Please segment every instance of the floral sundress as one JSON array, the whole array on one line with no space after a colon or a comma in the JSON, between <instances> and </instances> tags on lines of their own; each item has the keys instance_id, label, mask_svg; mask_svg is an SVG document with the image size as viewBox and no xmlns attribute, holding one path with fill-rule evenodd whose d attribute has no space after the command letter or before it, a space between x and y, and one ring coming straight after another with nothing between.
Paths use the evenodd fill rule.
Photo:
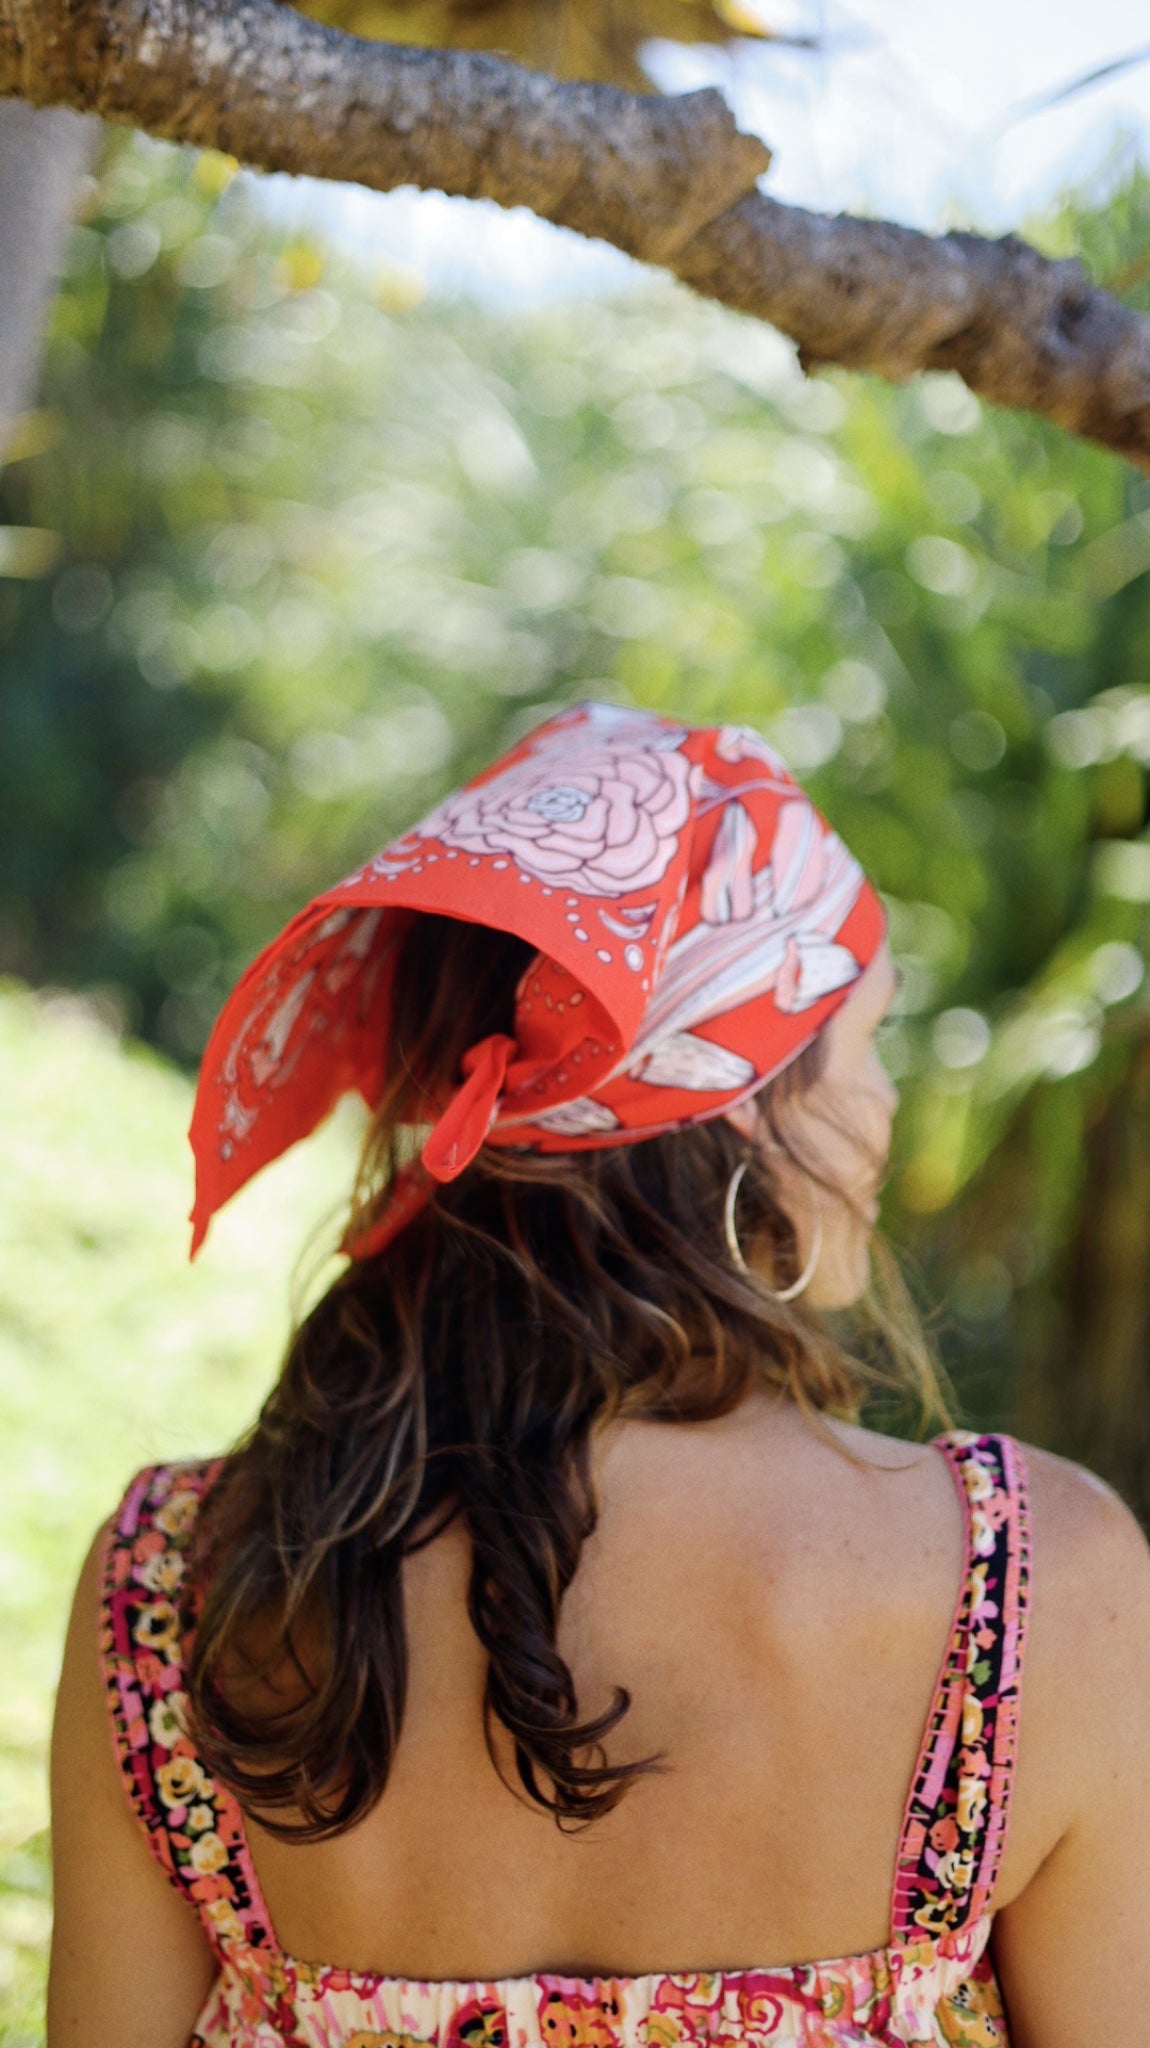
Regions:
<instances>
[{"instance_id":1,"label":"floral sundress","mask_svg":"<svg viewBox=\"0 0 1150 2048\"><path fill-rule=\"evenodd\" d=\"M905 1812L893 1884L890 1941L877 1950L828 1961L719 1972L673 1973L604 1979L543 1974L482 1982L417 1982L299 1961L281 1950L264 1903L236 1798L206 1772L186 1731L183 1673L189 1644L180 1627L179 1592L200 1501L221 1469L221 1461L145 1469L130 1485L110 1528L105 1550L101 1618L102 1653L115 1747L128 1796L161 1868L197 1911L220 1966L188 2048L695 2048L866 2048L1010 2048L989 1948L990 1905L1006 1829L1015 1756L1029 1577L1028 1494L1022 1450L1011 1437L954 1431L934 1440L951 1467L965 1511L966 1558L954 1619Z\"/></svg>"}]
</instances>

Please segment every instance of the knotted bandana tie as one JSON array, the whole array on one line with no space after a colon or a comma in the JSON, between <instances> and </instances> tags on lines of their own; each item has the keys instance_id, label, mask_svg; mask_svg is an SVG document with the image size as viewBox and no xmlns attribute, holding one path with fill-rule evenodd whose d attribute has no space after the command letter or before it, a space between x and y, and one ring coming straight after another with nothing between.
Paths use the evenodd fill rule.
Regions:
<instances>
[{"instance_id":1,"label":"knotted bandana tie","mask_svg":"<svg viewBox=\"0 0 1150 2048\"><path fill-rule=\"evenodd\" d=\"M377 1103L387 1068L391 980L399 947L429 912L517 933L538 951L517 989L513 1035L494 1033L464 1054L460 1084L356 1255L380 1249L421 1208L435 1184L461 1173L483 1144L561 1151L632 1142L718 1116L758 1090L815 1037L882 944L885 912L861 869L763 738L746 727L691 727L642 711L591 702L553 717L343 882L317 896L252 963L225 1004L205 1052L190 1133L197 1169L192 1257L214 1212L257 1171L310 1132L348 1090Z\"/></svg>"}]
</instances>

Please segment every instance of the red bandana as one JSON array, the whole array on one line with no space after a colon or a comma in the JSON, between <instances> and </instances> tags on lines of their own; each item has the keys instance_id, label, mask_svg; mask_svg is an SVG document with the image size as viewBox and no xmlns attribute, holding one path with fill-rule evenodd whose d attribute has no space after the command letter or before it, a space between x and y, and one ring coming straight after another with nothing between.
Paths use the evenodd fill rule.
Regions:
<instances>
[{"instance_id":1,"label":"red bandana","mask_svg":"<svg viewBox=\"0 0 1150 2048\"><path fill-rule=\"evenodd\" d=\"M257 1171L314 1129L342 1094L356 1088L370 1107L379 1097L386 1065L390 984L397 947L420 910L514 931L539 950L517 988L513 1037L494 1033L464 1055L461 1082L384 1214L356 1254L380 1249L425 1202L434 1182L454 1179L485 1143L556 1152L630 1142L717 1116L755 1092L812 1041L878 949L886 920L874 888L773 751L747 727L689 728L650 713L591 702L552 718L346 880L315 898L252 963L225 1004L205 1052L190 1134L197 1167L192 1256L214 1212Z\"/></svg>"}]
</instances>

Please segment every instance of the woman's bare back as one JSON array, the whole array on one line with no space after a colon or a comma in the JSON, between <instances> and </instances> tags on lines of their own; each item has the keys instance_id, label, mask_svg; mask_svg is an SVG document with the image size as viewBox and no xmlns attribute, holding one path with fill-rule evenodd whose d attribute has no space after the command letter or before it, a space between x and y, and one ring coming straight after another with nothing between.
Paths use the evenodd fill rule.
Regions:
<instances>
[{"instance_id":1,"label":"woman's bare back","mask_svg":"<svg viewBox=\"0 0 1150 2048\"><path fill-rule=\"evenodd\" d=\"M937 1450L830 1423L838 1448L790 1405L759 1396L714 1424L613 1424L596 1456L601 1517L564 1604L561 1644L575 1677L581 1713L596 1713L623 1684L633 1703L607 1747L612 1759L662 1754L668 1768L635 1784L610 1817L572 1836L506 1789L487 1754L481 1717L485 1658L466 1618L467 1540L457 1527L407 1563L405 1583L412 1674L403 1732L388 1789L368 1819L338 1840L300 1848L251 1828L254 1856L279 1936L290 1953L405 1978L497 1977L547 1969L632 1975L656 1970L750 1966L862 1953L888 1941L891 1882L904 1809L963 1575L964 1517L951 1468ZM1015 1809L993 1904L1000 1909L1022 1893L1065 1829L1073 1790L1058 1777L1057 1624L1038 1598ZM1037 1454L1035 1521L1072 1469ZM503 1773L515 1779L509 1742L496 1730Z\"/></svg>"}]
</instances>

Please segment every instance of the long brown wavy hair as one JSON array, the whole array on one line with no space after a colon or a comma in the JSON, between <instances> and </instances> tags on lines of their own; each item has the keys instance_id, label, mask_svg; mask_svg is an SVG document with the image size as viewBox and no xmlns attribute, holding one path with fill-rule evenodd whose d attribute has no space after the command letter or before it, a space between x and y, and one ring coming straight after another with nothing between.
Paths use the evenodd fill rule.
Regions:
<instances>
[{"instance_id":1,"label":"long brown wavy hair","mask_svg":"<svg viewBox=\"0 0 1150 2048\"><path fill-rule=\"evenodd\" d=\"M312 1841L348 1830L383 1794L403 1722L407 1676L403 1560L460 1516L470 1541L469 1617L488 1659L484 1717L509 1731L522 1792L568 1827L598 1818L656 1758L607 1763L602 1745L630 1705L623 1689L599 1717L581 1719L571 1673L556 1646L560 1607L597 1516L590 1459L594 1431L617 1416L699 1421L730 1412L753 1387L781 1389L810 1414L856 1419L868 1400L910 1399L919 1425L950 1419L938 1373L891 1258L876 1240L870 1319L878 1347L848 1349L804 1302L778 1303L759 1273L781 1286L796 1273L797 1247L764 1148L721 1119L628 1145L560 1155L487 1147L379 1257L351 1263L295 1329L278 1383L207 1497L198 1536L196 1625L188 1679L193 1724L207 1764L273 1832ZM352 1202L353 1237L379 1213L394 1173L458 1076L463 1052L489 1032L511 1030L516 987L535 954L520 938L452 919L424 916L412 925L396 967L389 1074L363 1149ZM823 1042L818 1038L756 1098L763 1128L796 1159L785 1107L819 1076ZM755 1251L755 1273L739 1269L727 1245L722 1211L731 1173L743 1160L739 1234ZM267 1711L267 1686L285 1702ZM798 1157L820 1179L818 1160Z\"/></svg>"}]
</instances>

